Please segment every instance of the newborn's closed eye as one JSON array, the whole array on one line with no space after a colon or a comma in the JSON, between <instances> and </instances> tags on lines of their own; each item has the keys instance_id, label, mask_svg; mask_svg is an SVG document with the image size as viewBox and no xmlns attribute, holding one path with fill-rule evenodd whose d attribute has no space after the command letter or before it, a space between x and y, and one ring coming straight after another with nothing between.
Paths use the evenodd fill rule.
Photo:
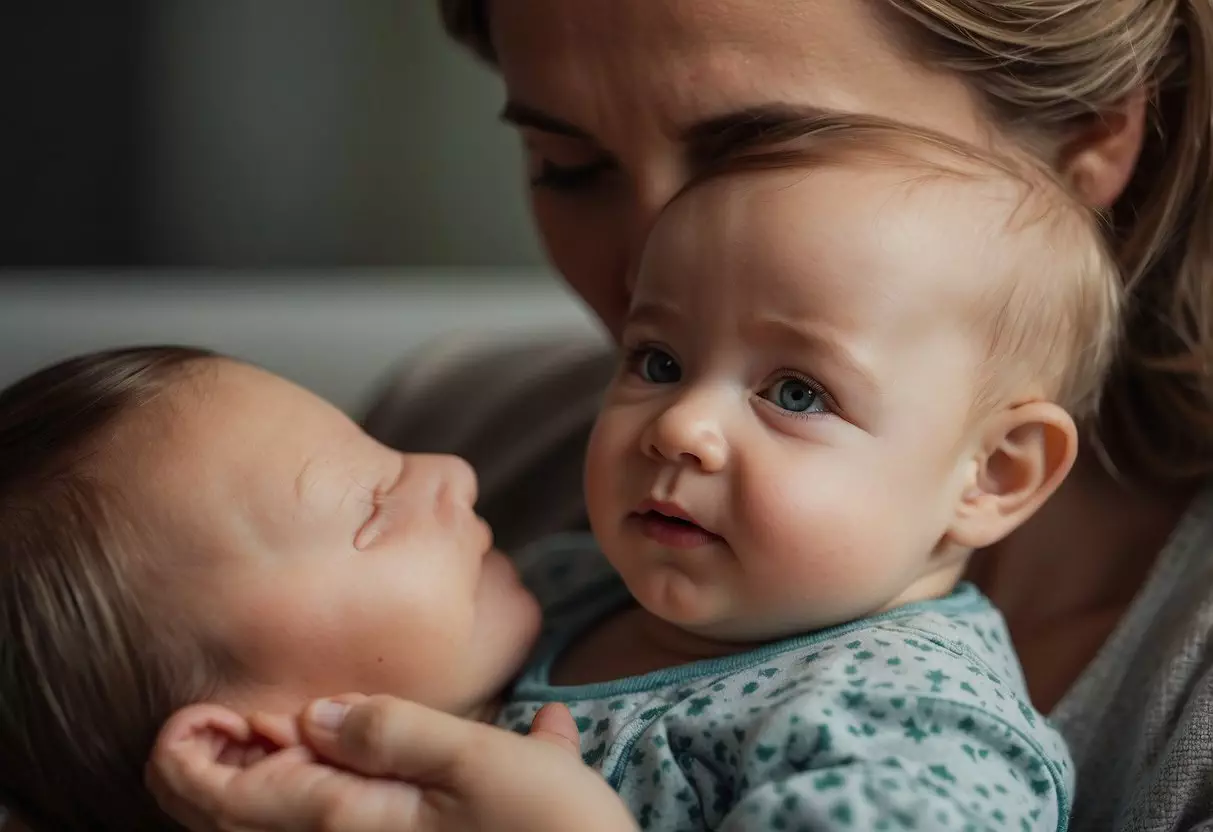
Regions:
<instances>
[{"instance_id":1,"label":"newborn's closed eye","mask_svg":"<svg viewBox=\"0 0 1213 832\"><path fill-rule=\"evenodd\" d=\"M361 551L370 547L379 538L392 514L392 495L398 492L405 474L403 459L400 455L394 455L394 463L391 468L380 473L377 484L373 486L359 485L361 511L360 524L354 538L354 548Z\"/></svg>"},{"instance_id":2,"label":"newborn's closed eye","mask_svg":"<svg viewBox=\"0 0 1213 832\"><path fill-rule=\"evenodd\" d=\"M376 490L371 490L366 501L367 511L365 516L354 537L354 547L361 552L372 545L379 535L382 528L383 515L384 511L382 493Z\"/></svg>"}]
</instances>

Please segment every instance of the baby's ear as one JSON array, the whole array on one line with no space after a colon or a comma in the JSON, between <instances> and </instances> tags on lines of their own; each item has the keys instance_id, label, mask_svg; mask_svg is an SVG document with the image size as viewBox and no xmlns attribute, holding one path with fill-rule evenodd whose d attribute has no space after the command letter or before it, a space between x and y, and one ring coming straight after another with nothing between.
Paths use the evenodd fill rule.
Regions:
<instances>
[{"instance_id":1,"label":"baby's ear","mask_svg":"<svg viewBox=\"0 0 1213 832\"><path fill-rule=\"evenodd\" d=\"M981 438L981 443L948 535L949 539L965 548L976 549L991 545L1004 537L1029 518L1053 494L1072 468L1078 449L1077 429L1070 415L1055 403L1032 402L1010 408L992 417Z\"/></svg>"}]
</instances>

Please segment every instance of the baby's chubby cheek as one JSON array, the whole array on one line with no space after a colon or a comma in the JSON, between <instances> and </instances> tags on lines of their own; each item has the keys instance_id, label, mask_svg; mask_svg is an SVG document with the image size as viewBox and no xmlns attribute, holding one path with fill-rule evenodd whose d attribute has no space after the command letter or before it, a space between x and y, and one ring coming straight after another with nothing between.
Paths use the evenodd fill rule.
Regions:
<instances>
[{"instance_id":1,"label":"baby's chubby cheek","mask_svg":"<svg viewBox=\"0 0 1213 832\"><path fill-rule=\"evenodd\" d=\"M753 520L740 538L730 540L737 563L737 574L729 584L738 613L786 631L779 636L817 629L861 617L883 608L922 574L936 539L929 516L935 513L874 483L868 485L839 476L826 488L813 483L787 484L785 488L758 487L769 499L761 506L754 504L742 507Z\"/></svg>"}]
</instances>

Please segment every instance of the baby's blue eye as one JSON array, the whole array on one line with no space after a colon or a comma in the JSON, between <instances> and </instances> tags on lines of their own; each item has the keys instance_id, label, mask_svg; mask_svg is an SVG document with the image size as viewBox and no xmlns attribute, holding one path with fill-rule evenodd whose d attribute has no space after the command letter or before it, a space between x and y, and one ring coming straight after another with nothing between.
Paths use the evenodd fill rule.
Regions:
<instances>
[{"instance_id":1,"label":"baby's blue eye","mask_svg":"<svg viewBox=\"0 0 1213 832\"><path fill-rule=\"evenodd\" d=\"M763 391L761 395L782 409L793 413L822 412L827 410L820 391L806 381L793 377L781 379Z\"/></svg>"},{"instance_id":2,"label":"baby's blue eye","mask_svg":"<svg viewBox=\"0 0 1213 832\"><path fill-rule=\"evenodd\" d=\"M676 359L666 352L656 348L647 348L638 356L637 371L644 381L654 384L673 384L681 380L681 368Z\"/></svg>"}]
</instances>

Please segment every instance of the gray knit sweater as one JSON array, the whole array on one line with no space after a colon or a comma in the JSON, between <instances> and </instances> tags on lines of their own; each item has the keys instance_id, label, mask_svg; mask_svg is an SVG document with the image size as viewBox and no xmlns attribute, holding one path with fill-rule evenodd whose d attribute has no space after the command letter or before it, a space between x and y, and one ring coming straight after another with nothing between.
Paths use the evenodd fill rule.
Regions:
<instances>
[{"instance_id":1,"label":"gray knit sweater","mask_svg":"<svg viewBox=\"0 0 1213 832\"><path fill-rule=\"evenodd\" d=\"M1213 489L1207 489L1194 502L1162 552L1148 580L1111 637L1051 715L1068 742L1078 770L1077 796L1071 828L1080 832L1111 830L1138 832L1170 830L1213 830L1213 643Z\"/></svg>"},{"instance_id":2,"label":"gray knit sweater","mask_svg":"<svg viewBox=\"0 0 1213 832\"><path fill-rule=\"evenodd\" d=\"M1175 830L1213 831L1213 644L1213 487L1199 497L1175 531L1146 584L1109 641L1052 714L1070 746L1079 772L1072 828L1076 832L1159 832ZM566 334L554 339L504 343L455 338L413 357L366 419L371 432L402 449L459 453L474 463L481 475L481 511L496 531L498 544L507 549L553 532L585 526L581 486L582 456L602 390L613 369L614 359L598 340Z\"/></svg>"}]
</instances>

